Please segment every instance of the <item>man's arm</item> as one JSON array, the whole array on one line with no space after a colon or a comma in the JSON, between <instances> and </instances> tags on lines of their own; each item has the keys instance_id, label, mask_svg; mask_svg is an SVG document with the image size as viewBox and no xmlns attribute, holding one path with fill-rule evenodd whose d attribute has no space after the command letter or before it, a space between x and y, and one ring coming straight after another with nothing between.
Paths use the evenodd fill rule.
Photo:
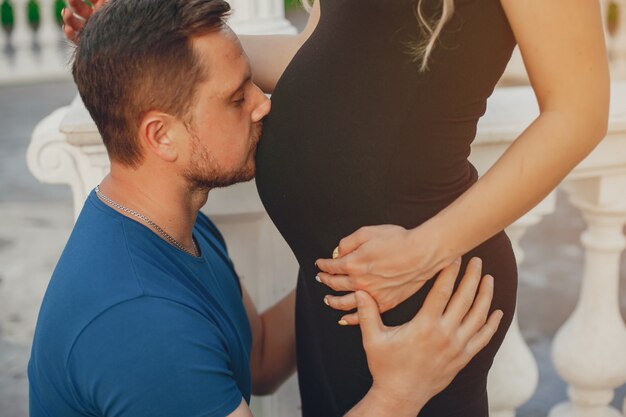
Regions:
<instances>
[{"instance_id":1,"label":"man's arm","mask_svg":"<svg viewBox=\"0 0 626 417\"><path fill-rule=\"evenodd\" d=\"M279 302L259 315L250 296L242 285L244 304L252 331L253 342L250 362L252 385L252 393L256 395L267 395L272 393L290 376L294 373L296 367L295 344L295 290L293 290Z\"/></svg>"}]
</instances>

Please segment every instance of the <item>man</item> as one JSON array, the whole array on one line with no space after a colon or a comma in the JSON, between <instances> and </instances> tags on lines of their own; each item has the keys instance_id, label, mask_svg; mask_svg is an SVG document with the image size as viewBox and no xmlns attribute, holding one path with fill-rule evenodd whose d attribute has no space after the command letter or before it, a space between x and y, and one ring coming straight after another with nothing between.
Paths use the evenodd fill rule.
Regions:
<instances>
[{"instance_id":1,"label":"man","mask_svg":"<svg viewBox=\"0 0 626 417\"><path fill-rule=\"evenodd\" d=\"M295 371L294 292L259 316L246 290L241 287L219 231L200 211L211 189L254 178L254 155L263 119L270 110L270 102L251 80L250 67L236 37L224 22L230 6L221 0L112 0L90 19L81 33L73 64L73 75L84 102L99 129L111 161L111 172L88 198L50 282L40 313L29 366L31 416L252 416L248 406L251 394L269 394ZM373 299L361 291L356 294L363 341L374 382L367 395L349 412L350 416L415 416L428 399L444 388L493 335L501 317L499 311L487 318L493 290L492 279L482 279L479 262L474 259L454 296L453 289L459 270L459 262L441 272L420 313L403 327L384 327Z\"/></svg>"}]
</instances>

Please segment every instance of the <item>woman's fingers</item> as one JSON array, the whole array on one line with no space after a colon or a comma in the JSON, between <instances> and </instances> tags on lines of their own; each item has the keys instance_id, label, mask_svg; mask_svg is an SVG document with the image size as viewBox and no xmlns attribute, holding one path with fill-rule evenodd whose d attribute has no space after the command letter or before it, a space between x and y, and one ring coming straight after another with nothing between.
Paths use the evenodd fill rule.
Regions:
<instances>
[{"instance_id":1,"label":"woman's fingers","mask_svg":"<svg viewBox=\"0 0 626 417\"><path fill-rule=\"evenodd\" d=\"M345 311L349 311L357 308L357 300L354 292L345 295L339 296L328 295L324 297L324 303L330 307L337 310Z\"/></svg>"},{"instance_id":2,"label":"woman's fingers","mask_svg":"<svg viewBox=\"0 0 626 417\"><path fill-rule=\"evenodd\" d=\"M65 26L64 31L67 37L72 40L75 35L81 30L84 24L84 20L78 18L70 9L66 8L62 11L63 22ZM69 34L73 35L71 38Z\"/></svg>"},{"instance_id":3,"label":"woman's fingers","mask_svg":"<svg viewBox=\"0 0 626 417\"><path fill-rule=\"evenodd\" d=\"M468 264L463 277L460 282L458 287L451 299L443 315L443 321L451 326L457 326L467 314L474 302L477 290L481 281L482 263L481 258L472 258Z\"/></svg>"},{"instance_id":4,"label":"woman's fingers","mask_svg":"<svg viewBox=\"0 0 626 417\"><path fill-rule=\"evenodd\" d=\"M339 321L339 324L342 325L346 326L351 325L358 325L360 324L359 319L358 312L356 313L352 313L344 315Z\"/></svg>"},{"instance_id":5,"label":"woman's fingers","mask_svg":"<svg viewBox=\"0 0 626 417\"><path fill-rule=\"evenodd\" d=\"M458 333L460 339L464 341L469 339L484 325L487 320L493 297L494 287L494 280L492 276L486 275L482 280L479 290L473 305L463 320L459 328Z\"/></svg>"},{"instance_id":6,"label":"woman's fingers","mask_svg":"<svg viewBox=\"0 0 626 417\"><path fill-rule=\"evenodd\" d=\"M316 267L322 271L326 273L334 275L345 274L352 274L357 273L354 266L354 260L352 254L348 254L347 256L341 256L337 258L333 259L318 259L315 263Z\"/></svg>"},{"instance_id":7,"label":"woman's fingers","mask_svg":"<svg viewBox=\"0 0 626 417\"><path fill-rule=\"evenodd\" d=\"M77 38L77 32L70 26L64 25L63 30L65 36L68 40L72 42L76 42Z\"/></svg>"},{"instance_id":8,"label":"woman's fingers","mask_svg":"<svg viewBox=\"0 0 626 417\"><path fill-rule=\"evenodd\" d=\"M433 320L439 320L451 297L454 289L454 284L459 272L461 259L459 258L441 271L435 281L434 285L428 293L422 307L416 317L421 316L425 316Z\"/></svg>"},{"instance_id":9,"label":"woman's fingers","mask_svg":"<svg viewBox=\"0 0 626 417\"><path fill-rule=\"evenodd\" d=\"M80 0L68 0L68 4L75 14L86 20L90 17L93 12L92 8L87 5L84 1Z\"/></svg>"},{"instance_id":10,"label":"woman's fingers","mask_svg":"<svg viewBox=\"0 0 626 417\"><path fill-rule=\"evenodd\" d=\"M100 9L108 0L95 0L97 1L92 1L92 3L94 7L94 11L96 11Z\"/></svg>"},{"instance_id":11,"label":"woman's fingers","mask_svg":"<svg viewBox=\"0 0 626 417\"><path fill-rule=\"evenodd\" d=\"M315 279L319 282L327 286L336 291L354 291L355 289L351 279L347 276L343 275L331 275L324 273L317 274Z\"/></svg>"}]
</instances>

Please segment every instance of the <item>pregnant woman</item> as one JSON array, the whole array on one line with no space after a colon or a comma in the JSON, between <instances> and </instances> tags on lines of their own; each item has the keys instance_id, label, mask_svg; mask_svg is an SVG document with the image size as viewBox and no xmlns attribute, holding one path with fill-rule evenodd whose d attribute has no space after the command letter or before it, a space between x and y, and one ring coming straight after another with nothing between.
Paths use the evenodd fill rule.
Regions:
<instances>
[{"instance_id":1,"label":"pregnant woman","mask_svg":"<svg viewBox=\"0 0 626 417\"><path fill-rule=\"evenodd\" d=\"M242 42L251 61L255 83L272 95L272 111L266 121L257 154L257 185L263 204L299 261L296 316L299 382L304 417L340 417L365 395L372 383L353 310L356 305L354 289L365 289L376 299L387 325L406 323L419 310L437 272L462 255L462 271L473 256L483 259L483 272L495 277L493 308L505 312L497 334L444 391L432 399L420 413L420 417L487 417L487 374L512 319L516 302L517 271L511 245L503 229L543 199L594 147L607 131L609 80L599 1L587 0L315 0L306 29L298 36L241 36ZM541 113L482 178L467 160L479 118L517 43L520 47ZM73 24L64 27L67 37L75 37Z\"/></svg>"},{"instance_id":2,"label":"pregnant woman","mask_svg":"<svg viewBox=\"0 0 626 417\"><path fill-rule=\"evenodd\" d=\"M314 5L308 25L295 48L290 37L242 37L258 83L267 91L273 91L272 110L265 123L257 154L257 189L269 214L293 251L301 267L298 281L296 315L298 370L304 417L341 416L365 395L372 384L358 327L337 325L354 324L355 316L336 311L355 308L354 289L365 289L376 298L388 324L404 323L415 315L432 283L431 277L458 256L482 258L485 272L495 277L493 308L506 312L497 334L444 391L431 400L419 417L484 417L488 415L486 384L488 371L513 317L516 299L517 271L511 244L502 230L538 202L598 143L605 133L608 109L608 73L599 6L596 0L385 0L318 0ZM520 46L542 113L481 180L467 159L478 122L517 42ZM339 243L337 260L326 259Z\"/></svg>"}]
</instances>

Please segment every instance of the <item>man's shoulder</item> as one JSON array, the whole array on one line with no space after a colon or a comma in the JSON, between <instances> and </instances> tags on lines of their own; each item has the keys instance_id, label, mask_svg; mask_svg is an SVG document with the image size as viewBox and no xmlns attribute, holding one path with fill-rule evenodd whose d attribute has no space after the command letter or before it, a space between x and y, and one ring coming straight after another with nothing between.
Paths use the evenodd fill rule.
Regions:
<instances>
[{"instance_id":1,"label":"man's shoulder","mask_svg":"<svg viewBox=\"0 0 626 417\"><path fill-rule=\"evenodd\" d=\"M197 230L205 236L214 238L218 242L220 246L226 248L226 244L223 236L221 232L215 224L207 215L200 211L197 216L195 227L196 231Z\"/></svg>"}]
</instances>

